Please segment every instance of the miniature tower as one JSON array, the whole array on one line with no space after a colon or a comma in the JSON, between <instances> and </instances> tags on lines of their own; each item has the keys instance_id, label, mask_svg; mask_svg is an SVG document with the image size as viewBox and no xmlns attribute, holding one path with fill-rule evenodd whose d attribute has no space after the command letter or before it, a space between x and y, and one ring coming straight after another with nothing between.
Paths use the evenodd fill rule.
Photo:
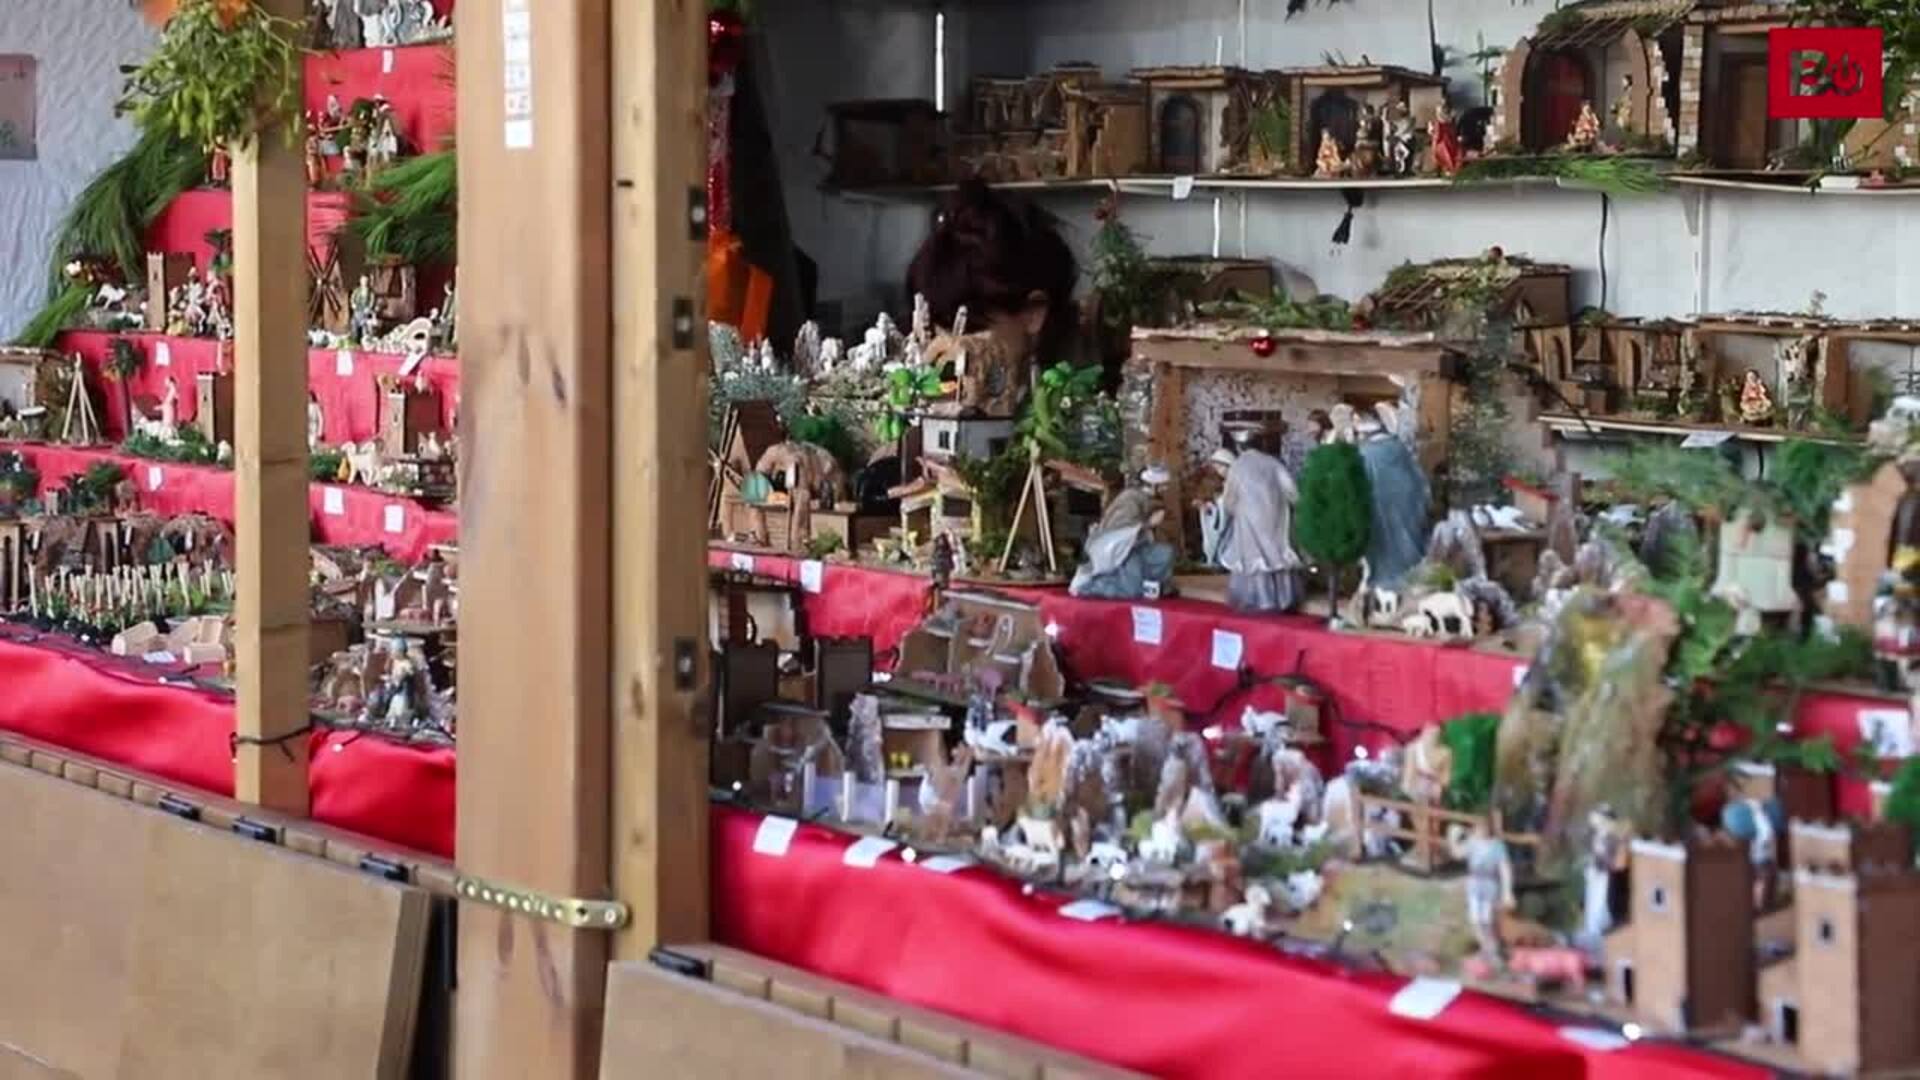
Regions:
<instances>
[{"instance_id":1,"label":"miniature tower","mask_svg":"<svg viewBox=\"0 0 1920 1080\"><path fill-rule=\"evenodd\" d=\"M1920 1004L1920 874L1870 868L1853 875L1802 871L1796 875L1797 942L1794 962L1797 999L1774 995L1767 1003L1767 1023L1776 1040L1796 1043L1801 1059L1811 1071L1822 1074L1848 1074L1910 1069L1920 1064L1920 1026L1914 1023Z\"/></svg>"},{"instance_id":2,"label":"miniature tower","mask_svg":"<svg viewBox=\"0 0 1920 1080\"><path fill-rule=\"evenodd\" d=\"M1611 1002L1628 1007L1642 1022L1659 1031L1674 1033L1720 1027L1750 1018L1754 1012L1754 929L1752 917L1752 869L1744 845L1718 836L1681 846L1637 840L1632 845L1631 872L1632 896L1629 923L1609 935L1605 945L1607 993Z\"/></svg>"}]
</instances>

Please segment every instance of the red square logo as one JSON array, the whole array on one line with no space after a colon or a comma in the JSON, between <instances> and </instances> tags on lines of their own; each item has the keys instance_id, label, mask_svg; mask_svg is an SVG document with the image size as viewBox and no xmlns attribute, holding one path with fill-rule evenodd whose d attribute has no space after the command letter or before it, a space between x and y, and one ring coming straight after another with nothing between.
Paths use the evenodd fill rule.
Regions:
<instances>
[{"instance_id":1,"label":"red square logo","mask_svg":"<svg viewBox=\"0 0 1920 1080\"><path fill-rule=\"evenodd\" d=\"M1874 118L1883 116L1883 77L1882 32L1879 28L1782 28L1769 31L1769 115L1776 119L1829 119Z\"/></svg>"}]
</instances>

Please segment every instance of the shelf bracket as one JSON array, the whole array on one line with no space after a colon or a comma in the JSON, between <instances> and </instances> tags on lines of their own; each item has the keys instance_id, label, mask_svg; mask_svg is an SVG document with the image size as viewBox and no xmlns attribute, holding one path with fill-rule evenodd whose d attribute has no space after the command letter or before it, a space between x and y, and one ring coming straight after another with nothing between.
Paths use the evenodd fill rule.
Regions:
<instances>
[{"instance_id":1,"label":"shelf bracket","mask_svg":"<svg viewBox=\"0 0 1920 1080\"><path fill-rule=\"evenodd\" d=\"M455 890L459 899L579 930L617 931L627 925L631 916L628 906L618 901L554 897L520 888L500 885L472 877L462 876L457 879Z\"/></svg>"}]
</instances>

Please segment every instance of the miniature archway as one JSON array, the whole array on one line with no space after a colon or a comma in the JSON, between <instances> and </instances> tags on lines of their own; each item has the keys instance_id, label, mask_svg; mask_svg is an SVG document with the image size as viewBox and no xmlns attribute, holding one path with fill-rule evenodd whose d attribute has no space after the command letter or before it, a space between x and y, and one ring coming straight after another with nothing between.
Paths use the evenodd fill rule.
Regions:
<instances>
[{"instance_id":1,"label":"miniature archway","mask_svg":"<svg viewBox=\"0 0 1920 1080\"><path fill-rule=\"evenodd\" d=\"M1594 73L1585 58L1577 52L1566 50L1542 50L1531 55L1526 75L1523 112L1523 139L1528 149L1538 151L1560 145L1566 141L1584 105L1594 97Z\"/></svg>"},{"instance_id":2,"label":"miniature archway","mask_svg":"<svg viewBox=\"0 0 1920 1080\"><path fill-rule=\"evenodd\" d=\"M1329 89L1315 100L1310 110L1309 147L1318 147L1324 132L1331 132L1344 155L1353 152L1358 133L1360 108L1357 102L1340 89Z\"/></svg>"},{"instance_id":3,"label":"miniature archway","mask_svg":"<svg viewBox=\"0 0 1920 1080\"><path fill-rule=\"evenodd\" d=\"M1161 168L1164 172L1180 175L1193 175L1201 172L1202 158L1201 113L1199 103L1189 95L1171 97L1162 107L1159 122Z\"/></svg>"}]
</instances>

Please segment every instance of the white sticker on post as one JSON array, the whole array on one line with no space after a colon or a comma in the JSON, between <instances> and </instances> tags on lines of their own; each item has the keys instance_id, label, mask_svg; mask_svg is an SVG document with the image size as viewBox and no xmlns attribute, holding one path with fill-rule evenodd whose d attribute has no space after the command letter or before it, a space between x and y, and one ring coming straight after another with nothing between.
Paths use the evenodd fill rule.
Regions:
<instances>
[{"instance_id":1,"label":"white sticker on post","mask_svg":"<svg viewBox=\"0 0 1920 1080\"><path fill-rule=\"evenodd\" d=\"M1079 921L1092 922L1100 919L1118 917L1124 914L1121 908L1108 903L1091 899L1079 899L1063 906L1057 911L1061 916Z\"/></svg>"},{"instance_id":2,"label":"white sticker on post","mask_svg":"<svg viewBox=\"0 0 1920 1080\"><path fill-rule=\"evenodd\" d=\"M335 362L336 376L341 377L351 377L354 372L354 353L347 349L341 349L336 352Z\"/></svg>"},{"instance_id":3,"label":"white sticker on post","mask_svg":"<svg viewBox=\"0 0 1920 1080\"><path fill-rule=\"evenodd\" d=\"M344 498L344 493L342 489L330 486L323 488L323 512L330 516L341 516L345 515Z\"/></svg>"},{"instance_id":4,"label":"white sticker on post","mask_svg":"<svg viewBox=\"0 0 1920 1080\"><path fill-rule=\"evenodd\" d=\"M762 820L755 837L752 850L758 854L780 857L787 853L798 827L798 822L790 818L771 816Z\"/></svg>"},{"instance_id":5,"label":"white sticker on post","mask_svg":"<svg viewBox=\"0 0 1920 1080\"><path fill-rule=\"evenodd\" d=\"M170 343L164 340L155 342L153 357L155 365L161 367L170 367L172 361Z\"/></svg>"},{"instance_id":6,"label":"white sticker on post","mask_svg":"<svg viewBox=\"0 0 1920 1080\"><path fill-rule=\"evenodd\" d=\"M1171 192L1173 201L1184 201L1190 198L1195 186L1195 178L1191 176L1180 176L1175 178L1172 184Z\"/></svg>"},{"instance_id":7,"label":"white sticker on post","mask_svg":"<svg viewBox=\"0 0 1920 1080\"><path fill-rule=\"evenodd\" d=\"M1858 715L1858 724L1862 740L1871 745L1877 757L1901 759L1914 755L1915 751L1909 710L1900 708L1864 709Z\"/></svg>"},{"instance_id":8,"label":"white sticker on post","mask_svg":"<svg viewBox=\"0 0 1920 1080\"><path fill-rule=\"evenodd\" d=\"M750 574L754 572L756 564L753 556L748 554L735 552L731 554L730 562L731 568L737 572Z\"/></svg>"},{"instance_id":9,"label":"white sticker on post","mask_svg":"<svg viewBox=\"0 0 1920 1080\"><path fill-rule=\"evenodd\" d=\"M388 504L384 509L384 528L387 533L397 535L405 532L406 524L405 506L398 504Z\"/></svg>"},{"instance_id":10,"label":"white sticker on post","mask_svg":"<svg viewBox=\"0 0 1920 1080\"><path fill-rule=\"evenodd\" d=\"M147 487L149 491L158 491L162 488L164 481L164 472L160 466L148 466L147 473Z\"/></svg>"},{"instance_id":11,"label":"white sticker on post","mask_svg":"<svg viewBox=\"0 0 1920 1080\"><path fill-rule=\"evenodd\" d=\"M843 855L843 864L850 867L868 869L874 868L879 859L899 846L897 842L878 837L864 837L847 848Z\"/></svg>"},{"instance_id":12,"label":"white sticker on post","mask_svg":"<svg viewBox=\"0 0 1920 1080\"><path fill-rule=\"evenodd\" d=\"M1212 635L1212 665L1216 668L1229 671L1240 671L1244 658L1244 640L1241 635L1235 632L1215 629Z\"/></svg>"},{"instance_id":13,"label":"white sticker on post","mask_svg":"<svg viewBox=\"0 0 1920 1080\"><path fill-rule=\"evenodd\" d=\"M503 44L504 141L507 150L528 150L534 146L534 86L531 0L502 0Z\"/></svg>"},{"instance_id":14,"label":"white sticker on post","mask_svg":"<svg viewBox=\"0 0 1920 1080\"><path fill-rule=\"evenodd\" d=\"M1133 635L1135 643L1142 644L1159 645L1162 641L1163 628L1161 612L1156 608L1136 606L1132 608Z\"/></svg>"},{"instance_id":15,"label":"white sticker on post","mask_svg":"<svg viewBox=\"0 0 1920 1080\"><path fill-rule=\"evenodd\" d=\"M1413 1019L1432 1020L1442 1013L1461 993L1462 987L1459 981L1421 977L1408 982L1390 1001L1388 1008L1392 1014Z\"/></svg>"},{"instance_id":16,"label":"white sticker on post","mask_svg":"<svg viewBox=\"0 0 1920 1080\"><path fill-rule=\"evenodd\" d=\"M823 592L824 564L815 560L807 560L800 564L799 576L801 585L806 592L814 594Z\"/></svg>"},{"instance_id":17,"label":"white sticker on post","mask_svg":"<svg viewBox=\"0 0 1920 1080\"><path fill-rule=\"evenodd\" d=\"M392 48L383 49L382 62L382 74L390 74L394 71L395 65L395 54Z\"/></svg>"}]
</instances>

